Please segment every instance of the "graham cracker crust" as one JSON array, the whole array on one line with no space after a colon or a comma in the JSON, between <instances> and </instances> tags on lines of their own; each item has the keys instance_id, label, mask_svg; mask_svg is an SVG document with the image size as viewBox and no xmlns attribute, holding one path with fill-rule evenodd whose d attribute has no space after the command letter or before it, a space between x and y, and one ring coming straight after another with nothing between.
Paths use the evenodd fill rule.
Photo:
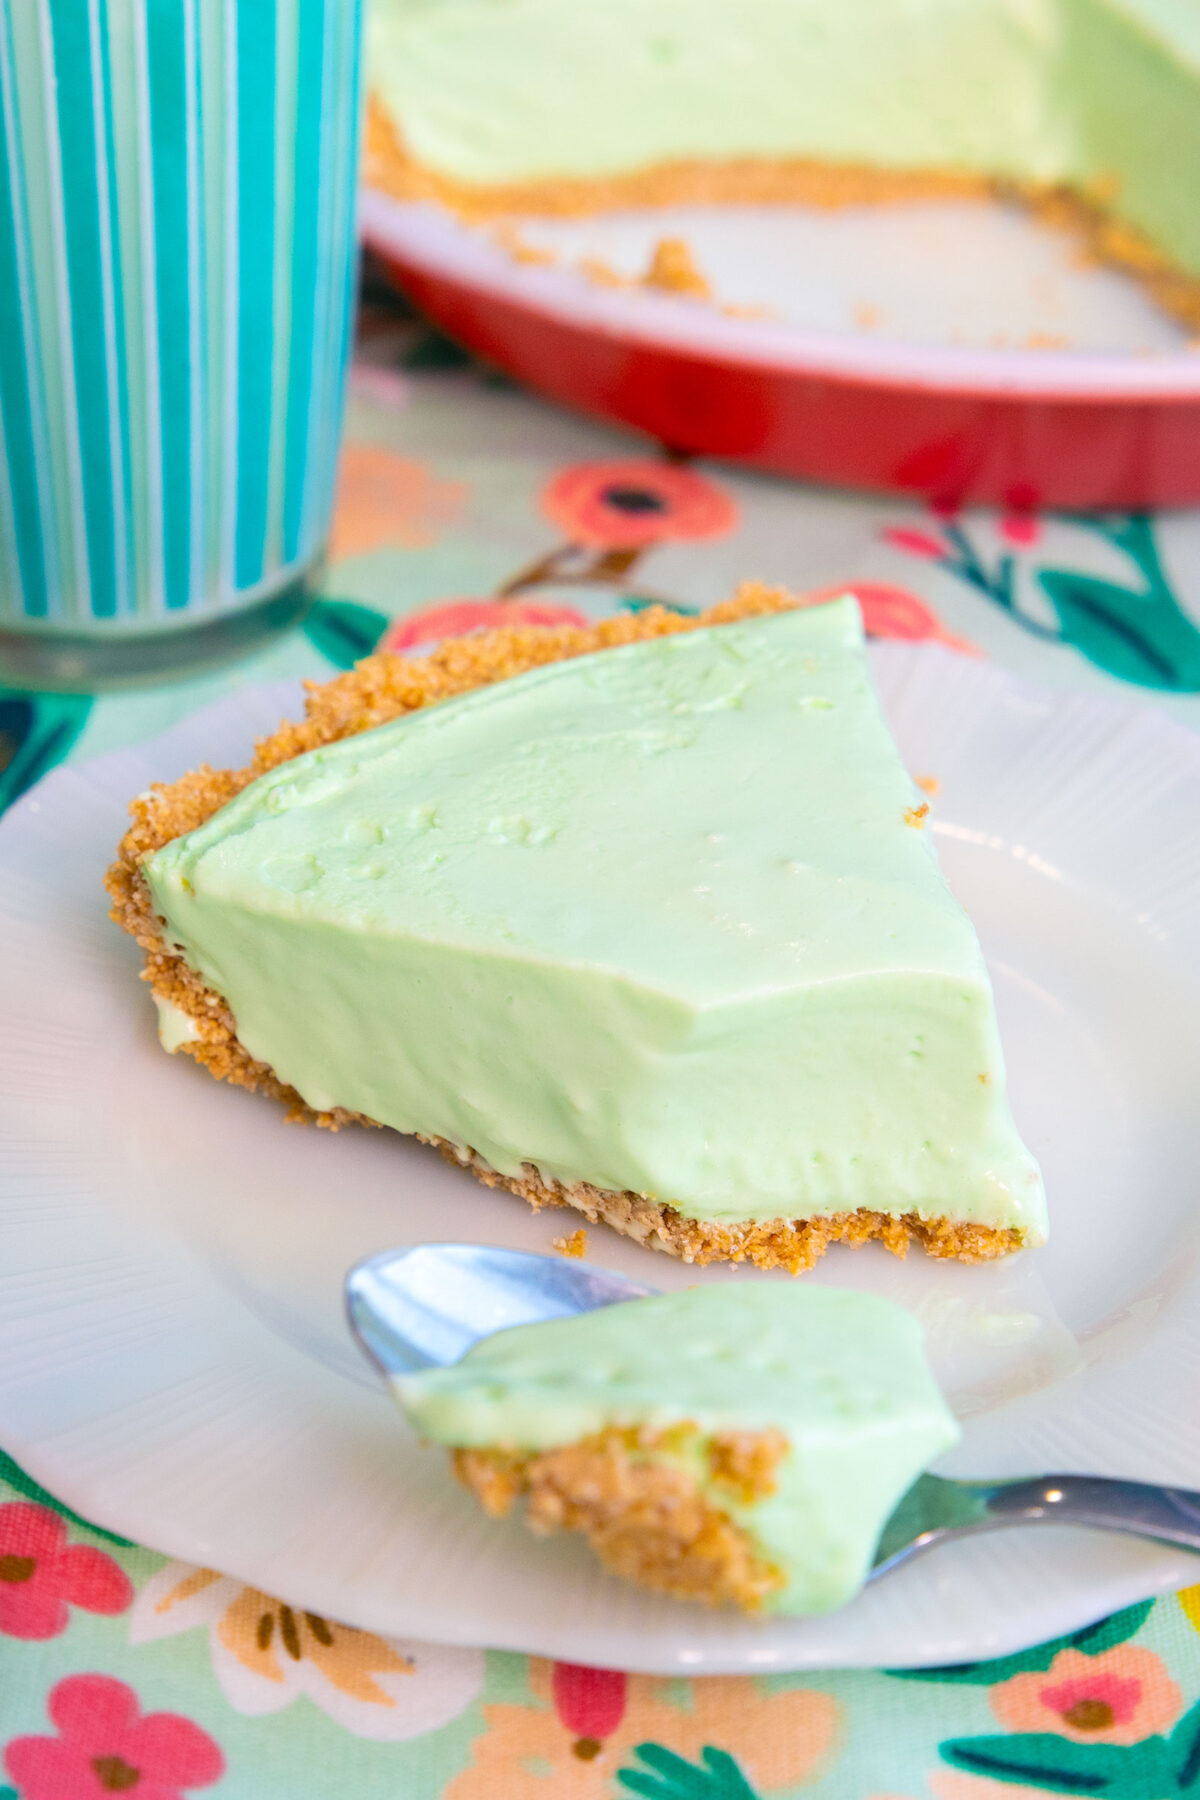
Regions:
<instances>
[{"instance_id":1,"label":"graham cracker crust","mask_svg":"<svg viewBox=\"0 0 1200 1800\"><path fill-rule=\"evenodd\" d=\"M1166 253L1114 211L1120 184L1112 178L1083 189L1059 183L1018 182L960 169L893 169L804 158L740 158L710 161L683 159L602 177L558 177L485 184L463 182L424 165L410 154L396 125L377 95L368 98L364 146L364 175L368 184L398 199L435 201L470 223L512 216L576 217L611 211L693 205L795 204L826 210L937 199L988 199L1025 208L1044 223L1076 238L1082 259L1115 268L1135 279L1165 313L1200 334L1200 277L1180 270Z\"/></svg>"},{"instance_id":2,"label":"graham cracker crust","mask_svg":"<svg viewBox=\"0 0 1200 1800\"><path fill-rule=\"evenodd\" d=\"M155 994L191 1018L198 1035L179 1047L217 1078L283 1102L289 1119L334 1129L353 1122L375 1127L379 1122L342 1108L318 1112L240 1044L229 1005L165 943L142 870L144 860L163 845L199 827L252 781L285 761L423 707L549 663L616 646L790 609L802 603L786 591L751 582L742 585L733 598L696 617L684 617L658 607L601 621L593 626L503 628L448 642L419 660L378 653L327 683L307 683L306 719L288 723L257 743L251 763L234 771L202 766L171 784L155 784L131 803L132 824L105 879L113 919L146 953L142 976ZM699 1221L636 1193L560 1184L528 1164L517 1177L502 1176L470 1150L432 1138L422 1138L491 1187L504 1187L537 1207L566 1205L643 1243L692 1263L747 1261L761 1268L808 1269L835 1241L857 1246L875 1238L902 1258L912 1238L931 1256L978 1263L1020 1248L1016 1229L862 1210L817 1218L738 1222Z\"/></svg>"},{"instance_id":3,"label":"graham cracker crust","mask_svg":"<svg viewBox=\"0 0 1200 1800\"><path fill-rule=\"evenodd\" d=\"M660 1433L613 1428L547 1452L519 1453L497 1448L453 1450L454 1472L492 1517L505 1517L519 1498L526 1499L525 1521L532 1532L547 1536L561 1529L581 1532L604 1565L624 1579L677 1598L759 1613L770 1596L785 1585L784 1574L761 1555L746 1532L702 1491L689 1472L653 1458L656 1451L667 1452L699 1434L699 1427L689 1422ZM714 1485L726 1487L731 1496L748 1505L774 1492L774 1471L789 1444L779 1431L719 1434L710 1440L706 1453Z\"/></svg>"},{"instance_id":4,"label":"graham cracker crust","mask_svg":"<svg viewBox=\"0 0 1200 1800\"><path fill-rule=\"evenodd\" d=\"M816 159L745 157L713 161L681 159L602 177L553 177L501 183L469 183L441 173L413 158L384 104L373 94L368 99L364 147L364 175L368 184L401 200L434 200L466 220L481 221L518 213L546 217L578 217L606 211L697 204L747 204L796 203L824 208L935 197L985 197L993 190L989 179L963 170L887 170L863 165L827 163Z\"/></svg>"},{"instance_id":5,"label":"graham cracker crust","mask_svg":"<svg viewBox=\"0 0 1200 1800\"><path fill-rule=\"evenodd\" d=\"M810 1269L832 1243L842 1243L855 1248L876 1239L898 1257L905 1258L910 1238L932 1257L975 1263L997 1258L1022 1247L1018 1231L911 1215L896 1216L864 1209L802 1220L779 1218L763 1221L704 1221L687 1218L676 1210L633 1192L602 1190L585 1183L564 1185L547 1178L530 1165L515 1178L499 1174L471 1152L436 1139L429 1139L449 1162L469 1169L486 1186L501 1187L529 1201L535 1211L547 1206L571 1206L593 1223L603 1222L647 1248L664 1251L690 1264L703 1265L718 1261L747 1262L764 1269L782 1267L794 1275Z\"/></svg>"}]
</instances>

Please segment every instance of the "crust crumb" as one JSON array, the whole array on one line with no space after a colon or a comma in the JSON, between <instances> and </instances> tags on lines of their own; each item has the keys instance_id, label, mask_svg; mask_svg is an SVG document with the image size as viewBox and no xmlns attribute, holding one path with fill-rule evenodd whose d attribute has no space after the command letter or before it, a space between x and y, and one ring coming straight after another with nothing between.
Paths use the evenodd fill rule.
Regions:
<instances>
[{"instance_id":1,"label":"crust crumb","mask_svg":"<svg viewBox=\"0 0 1200 1800\"><path fill-rule=\"evenodd\" d=\"M581 258L577 266L580 272L596 285L617 288L633 286L632 281L616 269L605 259L594 255Z\"/></svg>"},{"instance_id":2,"label":"crust crumb","mask_svg":"<svg viewBox=\"0 0 1200 1800\"><path fill-rule=\"evenodd\" d=\"M775 309L764 304L723 303L719 310L726 316L735 319L747 321L765 321L778 316Z\"/></svg>"},{"instance_id":3,"label":"crust crumb","mask_svg":"<svg viewBox=\"0 0 1200 1800\"><path fill-rule=\"evenodd\" d=\"M335 1130L353 1122L377 1127L378 1121L342 1108L317 1112L238 1042L233 1015L225 1002L165 942L142 870L143 861L163 845L200 826L258 776L298 755L465 692L550 663L615 646L789 610L804 602L783 590L748 581L727 601L694 618L656 607L586 626L506 627L445 643L419 660L381 652L325 683L307 683L306 715L258 741L252 761L239 770L214 770L206 764L170 784L157 784L130 804L132 821L105 880L114 921L140 944L146 956L142 977L159 996L192 1019L199 1035L178 1048L220 1079L281 1101L288 1119ZM862 1211L812 1219L720 1224L689 1219L670 1207L629 1192L604 1191L583 1183L566 1188L527 1165L515 1178L501 1177L468 1148L426 1138L456 1165L466 1167L488 1186L508 1188L535 1207L571 1205L593 1223L603 1220L634 1240L697 1264L726 1260L797 1272L809 1268L834 1241L858 1246L875 1238L900 1257L914 1238L932 1256L977 1262L1020 1248L1021 1235L1013 1229Z\"/></svg>"},{"instance_id":4,"label":"crust crumb","mask_svg":"<svg viewBox=\"0 0 1200 1800\"><path fill-rule=\"evenodd\" d=\"M642 279L642 286L676 293L700 299L709 299L712 293L711 285L696 264L690 245L683 238L663 238L656 243L646 272Z\"/></svg>"},{"instance_id":5,"label":"crust crumb","mask_svg":"<svg viewBox=\"0 0 1200 1800\"><path fill-rule=\"evenodd\" d=\"M940 791L941 784L939 778L931 775L914 777L914 784L931 799L936 798Z\"/></svg>"},{"instance_id":6,"label":"crust crumb","mask_svg":"<svg viewBox=\"0 0 1200 1800\"><path fill-rule=\"evenodd\" d=\"M493 237L498 246L516 262L527 265L546 266L555 264L558 260L553 251L531 243L514 221L505 220L496 225L493 232Z\"/></svg>"},{"instance_id":7,"label":"crust crumb","mask_svg":"<svg viewBox=\"0 0 1200 1800\"><path fill-rule=\"evenodd\" d=\"M776 1492L775 1471L790 1447L786 1435L776 1428L761 1433L731 1432L716 1434L711 1441L708 1454L710 1472L714 1483L726 1487L737 1500L747 1506Z\"/></svg>"},{"instance_id":8,"label":"crust crumb","mask_svg":"<svg viewBox=\"0 0 1200 1800\"><path fill-rule=\"evenodd\" d=\"M587 1234L586 1228L580 1227L568 1236L555 1237L552 1241L553 1248L565 1258L580 1259L586 1254Z\"/></svg>"},{"instance_id":9,"label":"crust crumb","mask_svg":"<svg viewBox=\"0 0 1200 1800\"><path fill-rule=\"evenodd\" d=\"M455 1472L492 1516L505 1516L520 1497L526 1498L526 1523L538 1536L565 1530L580 1531L603 1563L622 1578L675 1597L755 1612L786 1583L783 1573L760 1555L747 1534L705 1496L687 1470L653 1458L656 1451L669 1455L684 1435L694 1438L699 1428L689 1424L661 1434L612 1428L548 1452L521 1454L501 1449L459 1449L452 1453ZM731 1434L711 1442L737 1471L774 1468L787 1445L780 1432Z\"/></svg>"},{"instance_id":10,"label":"crust crumb","mask_svg":"<svg viewBox=\"0 0 1200 1800\"><path fill-rule=\"evenodd\" d=\"M915 807L906 808L904 812L904 819L906 824L915 829L923 829L931 808L927 802Z\"/></svg>"}]
</instances>

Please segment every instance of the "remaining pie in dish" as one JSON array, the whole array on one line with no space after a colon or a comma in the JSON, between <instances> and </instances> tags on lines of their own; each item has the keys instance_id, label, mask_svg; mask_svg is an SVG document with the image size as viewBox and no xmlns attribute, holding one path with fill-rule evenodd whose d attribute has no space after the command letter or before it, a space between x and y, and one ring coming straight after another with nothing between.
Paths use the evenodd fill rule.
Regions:
<instances>
[{"instance_id":1,"label":"remaining pie in dish","mask_svg":"<svg viewBox=\"0 0 1200 1800\"><path fill-rule=\"evenodd\" d=\"M1142 274L1165 306L1200 324L1200 10L1193 0L607 0L601 6L558 0L375 0L370 17L368 175L373 184L402 196L435 198L469 215L583 212L668 203L793 201L829 205L937 194L992 194L1025 200L1080 225L1095 251Z\"/></svg>"},{"instance_id":2,"label":"remaining pie in dish","mask_svg":"<svg viewBox=\"0 0 1200 1800\"><path fill-rule=\"evenodd\" d=\"M580 1530L607 1566L624 1577L668 1594L757 1612L820 1613L846 1602L864 1582L886 1519L917 1476L958 1438L958 1429L927 1367L919 1324L905 1309L873 1295L806 1285L742 1282L697 1288L495 1333L474 1346L457 1364L395 1379L395 1396L421 1436L453 1449L456 1471L490 1513L501 1517L523 1496L533 1531Z\"/></svg>"},{"instance_id":3,"label":"remaining pie in dish","mask_svg":"<svg viewBox=\"0 0 1200 1800\"><path fill-rule=\"evenodd\" d=\"M1043 1240L1047 1224L1041 1179L1010 1118L990 987L974 931L936 867L923 800L903 768L868 680L859 610L852 598L807 608L753 585L698 621L657 610L581 628L505 630L449 644L418 663L379 655L313 693L306 724L283 727L241 772L199 771L141 797L109 883L118 921L142 942L168 1048L183 1048L218 1076L270 1092L327 1126L359 1118L431 1140L486 1181L543 1203L566 1203L644 1242L696 1261L724 1258L802 1269L832 1241L879 1240L901 1253L912 1236L935 1255L977 1260Z\"/></svg>"}]
</instances>

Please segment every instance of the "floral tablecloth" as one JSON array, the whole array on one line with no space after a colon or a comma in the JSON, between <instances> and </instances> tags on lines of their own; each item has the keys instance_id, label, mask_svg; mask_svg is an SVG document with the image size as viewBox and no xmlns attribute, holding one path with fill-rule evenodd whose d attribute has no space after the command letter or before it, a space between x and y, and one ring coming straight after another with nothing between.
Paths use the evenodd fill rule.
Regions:
<instances>
[{"instance_id":1,"label":"floral tablecloth","mask_svg":"<svg viewBox=\"0 0 1200 1800\"><path fill-rule=\"evenodd\" d=\"M229 1800L786 1800L1011 1800L1051 1792L1146 1800L1200 1794L1200 1585L1002 1661L943 1670L663 1681L503 1654L384 1640L106 1535L67 1512L0 1454L0 1800L178 1800L208 1793ZM1040 518L1019 493L1006 513L965 513L822 491L688 463L551 409L475 366L376 292L367 298L354 377L341 491L324 592L302 627L234 670L98 698L0 693L0 807L65 757L82 758L158 731L239 683L328 674L380 645L415 650L493 622L578 620L660 599L689 612L717 600L748 575L816 593L853 588L873 635L940 641L1065 687L1121 684L1200 727L1200 516Z\"/></svg>"}]
</instances>

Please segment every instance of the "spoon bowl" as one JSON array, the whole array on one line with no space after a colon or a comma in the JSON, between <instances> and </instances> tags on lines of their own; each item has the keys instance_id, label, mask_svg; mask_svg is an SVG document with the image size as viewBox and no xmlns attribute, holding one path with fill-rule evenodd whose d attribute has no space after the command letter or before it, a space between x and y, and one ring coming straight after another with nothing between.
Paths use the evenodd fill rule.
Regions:
<instances>
[{"instance_id":1,"label":"spoon bowl","mask_svg":"<svg viewBox=\"0 0 1200 1800\"><path fill-rule=\"evenodd\" d=\"M474 1344L497 1331L588 1311L632 1299L651 1297L657 1290L578 1260L520 1252L490 1246L452 1243L422 1245L379 1253L351 1268L345 1283L346 1308L351 1331L370 1361L385 1378L458 1361Z\"/></svg>"}]
</instances>

